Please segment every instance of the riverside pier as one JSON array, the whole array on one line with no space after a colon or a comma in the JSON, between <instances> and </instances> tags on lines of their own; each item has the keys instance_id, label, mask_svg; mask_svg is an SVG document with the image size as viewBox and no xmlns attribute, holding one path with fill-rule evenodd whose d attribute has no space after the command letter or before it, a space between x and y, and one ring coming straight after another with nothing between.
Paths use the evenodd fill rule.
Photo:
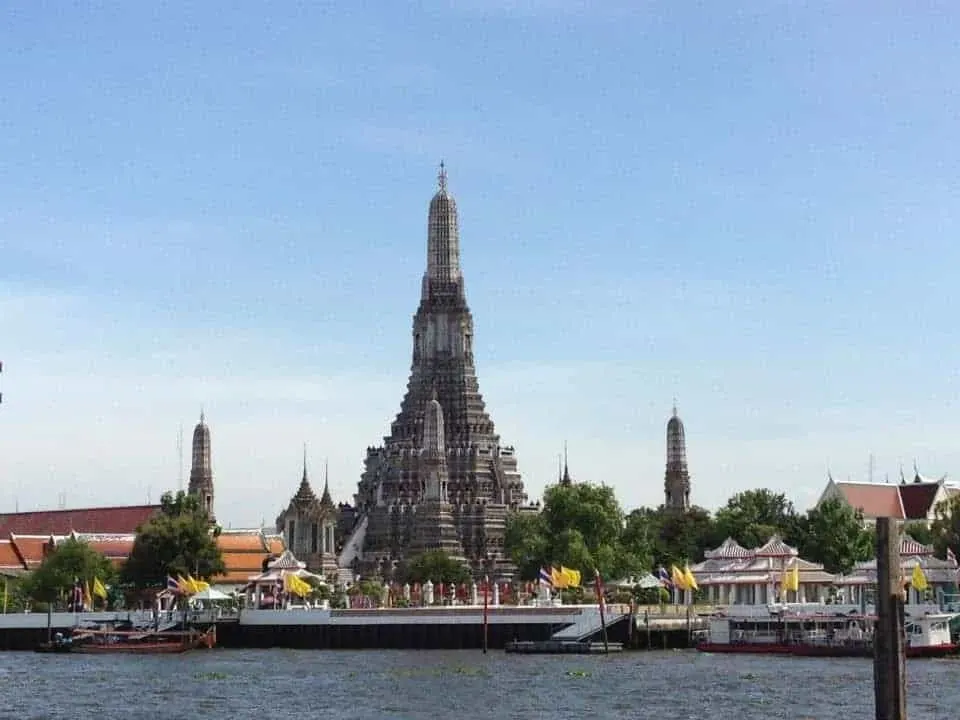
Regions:
<instances>
[{"instance_id":1,"label":"riverside pier","mask_svg":"<svg viewBox=\"0 0 960 720\"><path fill-rule=\"evenodd\" d=\"M243 649L266 648L315 649L483 649L483 606L444 607L379 609L311 609L216 611L192 611L187 614L188 625L217 626L218 647ZM600 640L603 628L596 605L565 605L550 607L506 606L488 608L488 648L501 650L511 641L546 641L587 642ZM128 622L144 627L180 625L184 617L181 612L89 612L81 613L25 613L0 615L0 650L32 650L52 632L70 632L73 628L111 622ZM609 642L621 643L625 649L692 648L693 633L707 625L697 613L649 612L660 607L631 611L630 605L607 605L605 620Z\"/></svg>"}]
</instances>

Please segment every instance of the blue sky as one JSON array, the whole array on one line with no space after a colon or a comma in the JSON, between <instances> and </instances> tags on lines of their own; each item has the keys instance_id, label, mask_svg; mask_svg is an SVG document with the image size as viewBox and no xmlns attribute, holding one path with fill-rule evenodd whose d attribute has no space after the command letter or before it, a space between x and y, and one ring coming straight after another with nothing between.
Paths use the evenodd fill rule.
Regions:
<instances>
[{"instance_id":1,"label":"blue sky","mask_svg":"<svg viewBox=\"0 0 960 720\"><path fill-rule=\"evenodd\" d=\"M267 12L260 3L237 2L227 11L196 3L71 4L37 1L6 9L0 33L0 381L0 510L109 503L142 501L178 484L177 426L188 439L202 405L212 426L219 517L236 527L271 522L297 486L304 440L316 478L327 456L336 499L350 499L367 445L378 443L399 407L410 362L410 329L425 260L426 212L441 157L460 208L463 265L475 324L480 386L504 442L515 446L532 497L556 477L557 454L567 439L574 476L614 485L627 508L661 501L667 420L674 395L686 424L694 501L712 508L740 489L763 486L786 492L802 507L816 500L830 467L835 477L865 479L872 452L877 478L917 462L926 475L960 474L957 358L958 95L960 12L950 3L924 3L906 12L898 3L656 3L547 0L289 3Z\"/></svg>"}]
</instances>

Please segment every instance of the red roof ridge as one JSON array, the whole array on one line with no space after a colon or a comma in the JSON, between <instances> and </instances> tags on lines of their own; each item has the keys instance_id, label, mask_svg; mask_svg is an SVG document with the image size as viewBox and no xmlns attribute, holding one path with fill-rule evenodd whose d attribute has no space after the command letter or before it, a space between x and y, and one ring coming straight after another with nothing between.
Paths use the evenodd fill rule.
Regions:
<instances>
[{"instance_id":1,"label":"red roof ridge","mask_svg":"<svg viewBox=\"0 0 960 720\"><path fill-rule=\"evenodd\" d=\"M44 514L61 513L65 514L94 511L113 510L146 509L146 508L159 509L163 506L159 504L132 504L130 505L108 506L94 506L78 508L61 508L46 510L41 510L0 513L0 517L13 516L20 516Z\"/></svg>"}]
</instances>

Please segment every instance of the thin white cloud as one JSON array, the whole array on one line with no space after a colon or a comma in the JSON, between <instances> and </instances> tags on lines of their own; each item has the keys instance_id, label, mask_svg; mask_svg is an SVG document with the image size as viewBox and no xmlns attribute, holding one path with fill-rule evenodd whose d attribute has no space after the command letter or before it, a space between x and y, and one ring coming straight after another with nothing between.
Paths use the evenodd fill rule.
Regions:
<instances>
[{"instance_id":1,"label":"thin white cloud","mask_svg":"<svg viewBox=\"0 0 960 720\"><path fill-rule=\"evenodd\" d=\"M187 464L191 430L203 406L212 430L218 513L225 523L242 527L272 520L294 492L299 481L302 443L307 442L312 476L319 489L323 459L329 457L331 489L337 501L351 501L367 446L380 443L398 409L406 386L408 357L404 348L389 374L345 369L319 352L303 356L290 340L251 330L204 335L190 330L158 328L148 316L137 325L118 312L79 298L10 291L0 293L4 401L0 408L0 510L54 507L62 493L68 506L142 502L176 486L181 473L177 451L178 426L183 426ZM576 478L613 485L626 508L661 502L665 427L673 385L630 363L498 364L485 362L481 353L478 370L485 401L504 443L515 446L530 496L535 499L556 477L558 455L567 441L572 472ZM817 498L830 467L835 478L864 478L870 451L879 477L896 474L900 462L910 471L914 455L927 475L939 475L960 466L960 453L949 451L958 428L946 421L893 415L879 423L867 412L829 408L822 414L795 412L790 422L770 431L772 411L712 402L696 389L680 407L685 420L695 503L714 508L736 491L762 486L785 492L803 508Z\"/></svg>"}]
</instances>

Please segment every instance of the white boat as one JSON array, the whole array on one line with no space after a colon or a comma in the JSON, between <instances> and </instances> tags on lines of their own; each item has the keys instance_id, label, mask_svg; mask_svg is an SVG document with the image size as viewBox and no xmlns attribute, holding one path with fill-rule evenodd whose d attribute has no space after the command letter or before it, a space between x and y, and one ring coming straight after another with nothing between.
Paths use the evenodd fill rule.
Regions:
<instances>
[{"instance_id":1,"label":"white boat","mask_svg":"<svg viewBox=\"0 0 960 720\"><path fill-rule=\"evenodd\" d=\"M762 606L734 605L719 609L708 619L707 637L696 646L701 652L716 653L767 654L824 657L873 657L873 629L876 619L874 607L817 603L788 603ZM957 614L940 611L935 605L906 605L905 610L906 651L908 657L941 657L957 653L960 646L951 640L950 622Z\"/></svg>"}]
</instances>

